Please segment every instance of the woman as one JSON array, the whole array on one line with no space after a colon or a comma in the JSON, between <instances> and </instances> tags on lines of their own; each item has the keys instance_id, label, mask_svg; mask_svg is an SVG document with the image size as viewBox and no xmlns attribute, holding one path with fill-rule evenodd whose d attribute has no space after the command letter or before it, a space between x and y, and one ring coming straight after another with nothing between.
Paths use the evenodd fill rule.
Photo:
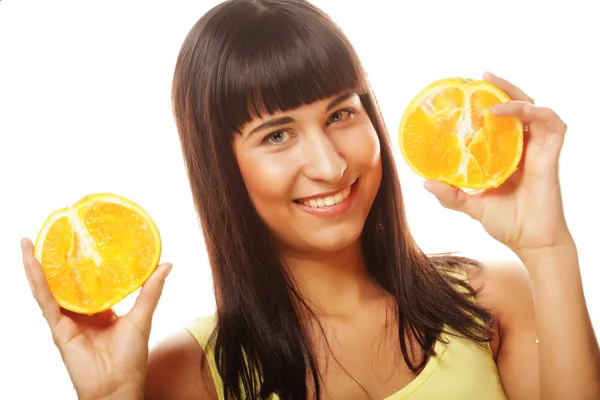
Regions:
<instances>
[{"instance_id":1,"label":"woman","mask_svg":"<svg viewBox=\"0 0 600 400\"><path fill-rule=\"evenodd\" d=\"M473 196L438 182L425 183L443 205L479 220L490 235L512 249L523 263L486 265L460 257L424 255L409 233L387 132L357 56L340 30L320 10L302 0L229 0L215 7L198 21L182 45L173 80L174 111L195 204L200 217L212 269L217 306L216 318L200 318L149 352L147 346L152 316L171 265L161 265L144 287L131 312L118 318L111 311L87 318L61 311L48 289L29 240L23 241L24 263L32 289L44 313L80 399L156 399L263 398L378 399L585 399L600 398L600 356L583 297L575 246L564 219L558 177L558 158L567 127L552 110L536 106L519 88L489 73L486 78L506 91L514 100L491 111L498 116L518 116L529 125L524 164L501 188Z\"/></svg>"}]
</instances>

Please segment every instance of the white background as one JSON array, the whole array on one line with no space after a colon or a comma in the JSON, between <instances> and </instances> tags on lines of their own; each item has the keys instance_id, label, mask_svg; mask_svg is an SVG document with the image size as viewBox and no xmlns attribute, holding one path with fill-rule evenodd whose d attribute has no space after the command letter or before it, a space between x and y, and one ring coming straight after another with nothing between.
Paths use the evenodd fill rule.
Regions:
<instances>
[{"instance_id":1,"label":"white background","mask_svg":"<svg viewBox=\"0 0 600 400\"><path fill-rule=\"evenodd\" d=\"M0 399L75 399L72 387L44 320L32 297L22 268L19 241L22 237L34 238L47 215L54 209L71 204L87 193L105 191L119 193L141 204L155 218L163 238L163 260L175 264L154 319L151 345L197 316L212 312L214 304L205 250L191 198L171 112L170 89L173 68L182 40L197 19L218 1L105 1L101 2L0 0L0 247L2 258L0 285ZM596 331L600 330L600 296L597 290L600 213L596 197L599 166L598 96L600 92L598 45L600 26L594 18L593 2L573 1L550 4L540 1L367 1L315 1L348 33L365 65L394 141L401 114L413 95L432 80L451 76L478 77L488 69L517 83L540 104L553 107L570 126L560 167L568 222L578 245L586 296ZM512 258L511 254L466 216L442 208L422 187L422 181L397 157L411 228L421 246L429 252L455 251L482 259ZM120 313L131 307L131 296L116 307Z\"/></svg>"}]
</instances>

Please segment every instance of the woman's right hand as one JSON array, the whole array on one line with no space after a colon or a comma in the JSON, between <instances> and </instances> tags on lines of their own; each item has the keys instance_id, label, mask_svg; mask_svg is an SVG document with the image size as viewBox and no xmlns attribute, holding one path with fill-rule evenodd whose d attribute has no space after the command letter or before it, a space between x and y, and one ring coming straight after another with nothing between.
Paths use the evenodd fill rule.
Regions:
<instances>
[{"instance_id":1,"label":"woman's right hand","mask_svg":"<svg viewBox=\"0 0 600 400\"><path fill-rule=\"evenodd\" d=\"M60 353L80 400L118 399L142 399L148 353L148 343L153 313L159 300L165 280L172 267L169 263L160 265L146 282L130 312L123 316L116 316L112 310L89 316L72 313L61 308L51 293L40 264L34 256L32 242L25 238L22 242L24 268L33 294L51 330L54 342Z\"/></svg>"}]
</instances>

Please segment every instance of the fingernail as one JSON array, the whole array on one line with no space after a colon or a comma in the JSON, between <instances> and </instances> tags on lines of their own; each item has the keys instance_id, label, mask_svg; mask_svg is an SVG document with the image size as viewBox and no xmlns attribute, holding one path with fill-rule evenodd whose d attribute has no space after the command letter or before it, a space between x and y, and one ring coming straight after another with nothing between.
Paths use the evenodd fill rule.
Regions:
<instances>
[{"instance_id":1,"label":"fingernail","mask_svg":"<svg viewBox=\"0 0 600 400\"><path fill-rule=\"evenodd\" d=\"M503 107L504 109L504 104L495 104L490 107L491 112L495 112L494 113L502 111Z\"/></svg>"},{"instance_id":2,"label":"fingernail","mask_svg":"<svg viewBox=\"0 0 600 400\"><path fill-rule=\"evenodd\" d=\"M22 239L20 242L21 248L24 253L25 247L25 239Z\"/></svg>"},{"instance_id":3,"label":"fingernail","mask_svg":"<svg viewBox=\"0 0 600 400\"><path fill-rule=\"evenodd\" d=\"M486 71L484 74L484 77L487 78L496 78L497 76L491 72L490 71Z\"/></svg>"},{"instance_id":4,"label":"fingernail","mask_svg":"<svg viewBox=\"0 0 600 400\"><path fill-rule=\"evenodd\" d=\"M433 182L429 181L425 181L424 183L424 187L427 191L432 192Z\"/></svg>"}]
</instances>

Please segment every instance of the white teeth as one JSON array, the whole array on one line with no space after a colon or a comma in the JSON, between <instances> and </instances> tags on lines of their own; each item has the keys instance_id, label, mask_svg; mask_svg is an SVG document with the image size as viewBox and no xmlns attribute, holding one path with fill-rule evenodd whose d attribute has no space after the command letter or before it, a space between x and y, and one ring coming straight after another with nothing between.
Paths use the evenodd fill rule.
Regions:
<instances>
[{"instance_id":1,"label":"white teeth","mask_svg":"<svg viewBox=\"0 0 600 400\"><path fill-rule=\"evenodd\" d=\"M344 190L332 196L327 196L323 198L312 199L305 201L298 201L302 204L314 208L320 208L334 205L340 203L346 199L347 199L351 191L351 187L349 187Z\"/></svg>"},{"instance_id":2,"label":"white teeth","mask_svg":"<svg viewBox=\"0 0 600 400\"><path fill-rule=\"evenodd\" d=\"M333 203L332 204L338 203L344 200L345 198L343 192L335 195L333 199Z\"/></svg>"}]
</instances>

